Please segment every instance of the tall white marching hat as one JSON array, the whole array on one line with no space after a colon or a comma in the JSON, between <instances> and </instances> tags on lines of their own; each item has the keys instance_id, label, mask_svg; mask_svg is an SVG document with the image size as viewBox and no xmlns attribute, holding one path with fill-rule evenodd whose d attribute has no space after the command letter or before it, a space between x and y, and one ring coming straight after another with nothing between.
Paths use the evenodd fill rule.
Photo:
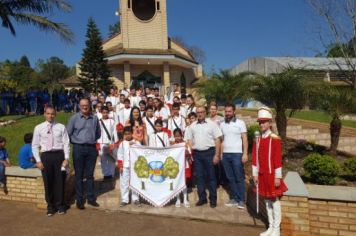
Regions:
<instances>
[{"instance_id":1,"label":"tall white marching hat","mask_svg":"<svg viewBox=\"0 0 356 236\"><path fill-rule=\"evenodd\" d=\"M266 107L260 107L258 110L258 116L257 121L267 121L272 120L272 110L270 108Z\"/></svg>"}]
</instances>

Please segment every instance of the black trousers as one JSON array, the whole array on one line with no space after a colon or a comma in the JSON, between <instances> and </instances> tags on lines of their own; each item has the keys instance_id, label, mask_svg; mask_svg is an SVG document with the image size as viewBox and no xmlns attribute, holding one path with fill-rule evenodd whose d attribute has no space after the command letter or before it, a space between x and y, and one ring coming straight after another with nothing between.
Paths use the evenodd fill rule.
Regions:
<instances>
[{"instance_id":1,"label":"black trousers","mask_svg":"<svg viewBox=\"0 0 356 236\"><path fill-rule=\"evenodd\" d=\"M55 152L45 152L41 154L41 160L43 164L44 168L42 172L45 190L45 197L47 204L47 209L56 211L56 210L65 208L64 200L64 196L65 182L66 172L61 172L62 163L64 160L64 155L63 151L57 151Z\"/></svg>"}]
</instances>

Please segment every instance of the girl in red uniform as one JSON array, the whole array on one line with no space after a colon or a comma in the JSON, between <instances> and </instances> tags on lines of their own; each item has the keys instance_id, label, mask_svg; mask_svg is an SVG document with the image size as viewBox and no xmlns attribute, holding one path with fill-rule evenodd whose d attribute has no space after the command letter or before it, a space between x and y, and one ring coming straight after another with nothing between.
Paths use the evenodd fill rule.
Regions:
<instances>
[{"instance_id":1,"label":"girl in red uniform","mask_svg":"<svg viewBox=\"0 0 356 236\"><path fill-rule=\"evenodd\" d=\"M253 144L252 155L252 169L255 185L258 186L258 194L265 199L266 206L269 224L268 230L260 234L260 236L280 236L281 210L281 205L279 199L287 189L287 188L282 179L282 156L281 139L271 131L272 112L268 107L263 107L258 110L258 120L262 137L257 136Z\"/></svg>"},{"instance_id":2,"label":"girl in red uniform","mask_svg":"<svg viewBox=\"0 0 356 236\"><path fill-rule=\"evenodd\" d=\"M192 174L191 170L192 162L192 157L190 148L187 146L186 145L185 158L185 172L186 182L187 184L190 180ZM172 144L184 143L183 142L183 134L181 129L178 128L173 131L174 138L174 142ZM186 187L183 191L183 198L184 206L188 208L190 207L190 204L187 197L187 189ZM175 205L176 207L180 207L181 206L181 202L180 198L181 196L180 194L177 198L176 204Z\"/></svg>"}]
</instances>

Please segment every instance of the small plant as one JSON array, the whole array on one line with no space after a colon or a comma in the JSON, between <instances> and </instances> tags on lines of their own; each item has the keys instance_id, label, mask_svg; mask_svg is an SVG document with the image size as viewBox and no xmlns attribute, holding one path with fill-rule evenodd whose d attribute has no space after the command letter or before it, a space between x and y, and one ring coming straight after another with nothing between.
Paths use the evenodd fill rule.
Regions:
<instances>
[{"instance_id":1,"label":"small plant","mask_svg":"<svg viewBox=\"0 0 356 236\"><path fill-rule=\"evenodd\" d=\"M331 156L325 155L321 155L317 153L313 153L306 157L304 161L304 168L308 177L310 177L311 181L317 184L328 185L334 185L336 182L336 178L339 174L341 169L339 165L336 160L334 160Z\"/></svg>"},{"instance_id":2,"label":"small plant","mask_svg":"<svg viewBox=\"0 0 356 236\"><path fill-rule=\"evenodd\" d=\"M356 157L354 157L349 159L344 163L344 164L343 168L346 173L346 174L355 179L356 179Z\"/></svg>"},{"instance_id":3,"label":"small plant","mask_svg":"<svg viewBox=\"0 0 356 236\"><path fill-rule=\"evenodd\" d=\"M255 137L255 132L258 131L259 131L259 126L257 125L252 126L248 127L247 134L248 132L248 141L250 151L252 149L252 145Z\"/></svg>"}]
</instances>

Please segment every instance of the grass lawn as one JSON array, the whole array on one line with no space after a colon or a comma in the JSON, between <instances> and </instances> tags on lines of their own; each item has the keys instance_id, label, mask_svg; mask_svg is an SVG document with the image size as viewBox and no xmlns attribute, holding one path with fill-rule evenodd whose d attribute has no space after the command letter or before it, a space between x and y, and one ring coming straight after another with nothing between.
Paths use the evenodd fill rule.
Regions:
<instances>
[{"instance_id":1,"label":"grass lawn","mask_svg":"<svg viewBox=\"0 0 356 236\"><path fill-rule=\"evenodd\" d=\"M0 135L5 137L7 140L6 148L9 154L10 160L13 165L18 165L18 154L21 147L24 143L23 138L24 134L28 133L33 132L35 126L40 123L44 121L44 116L32 116L28 117L24 116L5 116L0 118L0 120L9 120L11 119L16 120L17 123L13 125L0 128ZM56 121L65 125L67 125L68 121L72 114L70 113L57 113Z\"/></svg>"},{"instance_id":2,"label":"grass lawn","mask_svg":"<svg viewBox=\"0 0 356 236\"><path fill-rule=\"evenodd\" d=\"M321 111L311 110L301 110L303 111L299 111L293 114L292 118L295 118L305 120L314 121L318 122L325 123L329 124L331 120L331 117L327 114ZM346 127L349 127L356 128L356 121L344 120L342 120L342 125ZM256 109L245 109L247 110L256 112Z\"/></svg>"},{"instance_id":3,"label":"grass lawn","mask_svg":"<svg viewBox=\"0 0 356 236\"><path fill-rule=\"evenodd\" d=\"M315 121L323 123L330 123L331 119L331 117L327 114L323 112L310 110L311 111L299 111L295 113L292 117L294 118L306 120ZM348 127L356 128L356 121L344 120L342 120L342 125Z\"/></svg>"}]
</instances>

